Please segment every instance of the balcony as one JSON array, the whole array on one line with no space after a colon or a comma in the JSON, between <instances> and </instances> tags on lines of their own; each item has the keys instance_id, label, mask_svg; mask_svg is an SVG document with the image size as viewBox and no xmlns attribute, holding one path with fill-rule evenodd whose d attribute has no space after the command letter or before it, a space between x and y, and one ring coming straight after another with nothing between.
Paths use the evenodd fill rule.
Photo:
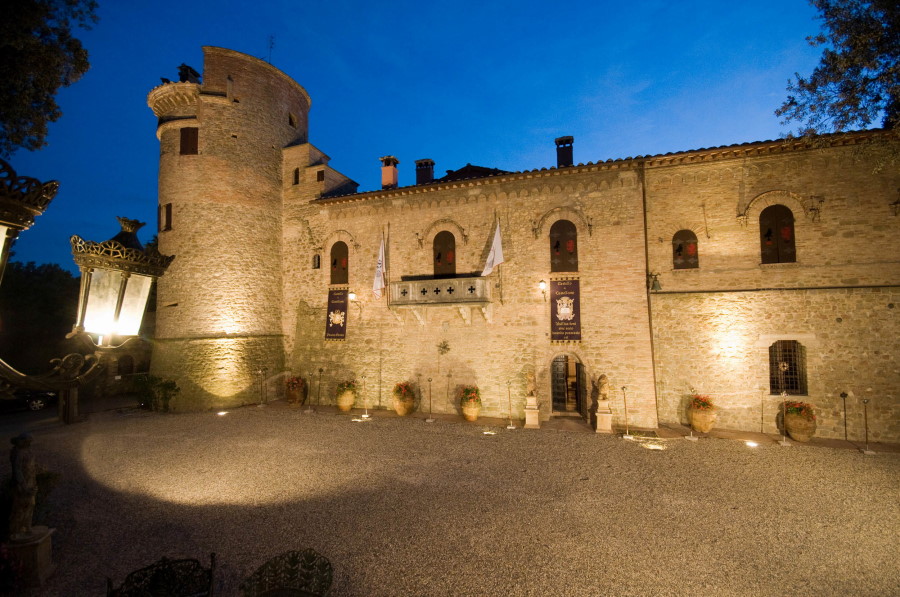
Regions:
<instances>
[{"instance_id":1,"label":"balcony","mask_svg":"<svg viewBox=\"0 0 900 597\"><path fill-rule=\"evenodd\" d=\"M478 309L488 322L492 321L492 311L490 285L487 279L482 277L464 277L460 278L409 280L390 283L390 300L389 305L392 310L411 310L421 324L426 322L426 309L430 307L452 307L457 309L460 315L467 324L471 324L471 314L473 309Z\"/></svg>"}]
</instances>

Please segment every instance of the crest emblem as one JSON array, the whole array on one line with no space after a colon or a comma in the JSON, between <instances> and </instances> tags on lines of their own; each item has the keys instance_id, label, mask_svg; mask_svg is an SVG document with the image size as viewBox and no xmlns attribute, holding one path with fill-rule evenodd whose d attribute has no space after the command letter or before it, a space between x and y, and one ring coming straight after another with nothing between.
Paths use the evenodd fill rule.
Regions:
<instances>
[{"instance_id":1,"label":"crest emblem","mask_svg":"<svg viewBox=\"0 0 900 597\"><path fill-rule=\"evenodd\" d=\"M566 296L557 299L557 318L561 321L569 321L574 319L574 300L570 297Z\"/></svg>"},{"instance_id":2,"label":"crest emblem","mask_svg":"<svg viewBox=\"0 0 900 597\"><path fill-rule=\"evenodd\" d=\"M345 312L338 310L336 310L329 313L329 324L335 326L343 326L345 319Z\"/></svg>"}]
</instances>

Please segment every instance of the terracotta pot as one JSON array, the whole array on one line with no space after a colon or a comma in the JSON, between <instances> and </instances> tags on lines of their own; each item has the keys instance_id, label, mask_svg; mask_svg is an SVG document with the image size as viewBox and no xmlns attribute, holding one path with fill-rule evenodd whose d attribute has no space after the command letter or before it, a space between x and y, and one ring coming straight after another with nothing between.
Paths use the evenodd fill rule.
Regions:
<instances>
[{"instance_id":1,"label":"terracotta pot","mask_svg":"<svg viewBox=\"0 0 900 597\"><path fill-rule=\"evenodd\" d=\"M400 416L406 416L412 413L415 408L415 400L412 398L403 399L393 396L393 407L396 413Z\"/></svg>"},{"instance_id":2,"label":"terracotta pot","mask_svg":"<svg viewBox=\"0 0 900 597\"><path fill-rule=\"evenodd\" d=\"M816 429L816 424L815 420L810 420L800 415L794 414L787 414L784 418L784 424L787 434L794 440L800 442L807 442L814 436Z\"/></svg>"},{"instance_id":3,"label":"terracotta pot","mask_svg":"<svg viewBox=\"0 0 900 597\"><path fill-rule=\"evenodd\" d=\"M287 387L285 389L285 399L290 404L301 404L305 402L307 394L307 386L297 387L292 389Z\"/></svg>"},{"instance_id":4,"label":"terracotta pot","mask_svg":"<svg viewBox=\"0 0 900 597\"><path fill-rule=\"evenodd\" d=\"M480 413L481 406L476 403L467 403L461 406L462 414L466 421L476 421Z\"/></svg>"},{"instance_id":5,"label":"terracotta pot","mask_svg":"<svg viewBox=\"0 0 900 597\"><path fill-rule=\"evenodd\" d=\"M708 433L713 428L716 418L715 410L700 410L692 408L690 410L690 416L691 426L693 430L699 433Z\"/></svg>"},{"instance_id":6,"label":"terracotta pot","mask_svg":"<svg viewBox=\"0 0 900 597\"><path fill-rule=\"evenodd\" d=\"M353 407L356 397L355 392L347 389L346 391L339 393L336 398L336 402L338 409L344 412L350 411Z\"/></svg>"}]
</instances>

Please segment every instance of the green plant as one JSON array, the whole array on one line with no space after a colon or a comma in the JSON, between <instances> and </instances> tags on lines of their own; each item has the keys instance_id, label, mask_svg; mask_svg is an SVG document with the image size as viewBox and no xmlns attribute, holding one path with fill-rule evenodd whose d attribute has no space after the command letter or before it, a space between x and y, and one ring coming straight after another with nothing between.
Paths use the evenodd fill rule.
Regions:
<instances>
[{"instance_id":1,"label":"green plant","mask_svg":"<svg viewBox=\"0 0 900 597\"><path fill-rule=\"evenodd\" d=\"M714 408L713 402L709 396L693 393L695 394L691 394L691 408L695 410L713 410Z\"/></svg>"},{"instance_id":2,"label":"green plant","mask_svg":"<svg viewBox=\"0 0 900 597\"><path fill-rule=\"evenodd\" d=\"M357 382L354 380L346 380L338 383L337 388L337 393L340 394L344 392L349 391L355 394L357 393Z\"/></svg>"},{"instance_id":3,"label":"green plant","mask_svg":"<svg viewBox=\"0 0 900 597\"><path fill-rule=\"evenodd\" d=\"M393 395L400 400L406 401L407 400L415 400L415 393L412 386L409 382L399 382L394 386Z\"/></svg>"},{"instance_id":4,"label":"green plant","mask_svg":"<svg viewBox=\"0 0 900 597\"><path fill-rule=\"evenodd\" d=\"M134 387L139 398L141 407L150 410L160 412L168 412L171 399L180 392L180 389L175 381L162 378L148 374L141 374L134 377Z\"/></svg>"},{"instance_id":5,"label":"green plant","mask_svg":"<svg viewBox=\"0 0 900 597\"><path fill-rule=\"evenodd\" d=\"M460 392L460 403L462 406L473 405L481 406L480 392L477 386L473 385L468 386L462 386Z\"/></svg>"},{"instance_id":6,"label":"green plant","mask_svg":"<svg viewBox=\"0 0 900 597\"><path fill-rule=\"evenodd\" d=\"M284 381L286 388L289 390L298 390L302 391L306 384L305 380L301 377L296 376L286 377Z\"/></svg>"},{"instance_id":7,"label":"green plant","mask_svg":"<svg viewBox=\"0 0 900 597\"><path fill-rule=\"evenodd\" d=\"M789 401L784 403L783 408L785 414L797 415L814 422L816 419L812 406L808 403L796 401Z\"/></svg>"}]
</instances>

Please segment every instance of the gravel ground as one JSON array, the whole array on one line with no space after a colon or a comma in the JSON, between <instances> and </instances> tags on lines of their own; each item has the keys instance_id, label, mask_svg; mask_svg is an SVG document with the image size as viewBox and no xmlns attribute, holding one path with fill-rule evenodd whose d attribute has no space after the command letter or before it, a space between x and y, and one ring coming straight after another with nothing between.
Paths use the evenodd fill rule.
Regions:
<instances>
[{"instance_id":1,"label":"gravel ground","mask_svg":"<svg viewBox=\"0 0 900 597\"><path fill-rule=\"evenodd\" d=\"M127 573L163 557L195 557L208 564L209 552L217 552L219 595L239 595L238 584L268 558L290 549L313 547L334 565L333 595L387 596L414 595L741 595L900 595L900 508L900 454L866 457L857 452L827 448L763 446L753 448L729 439L628 441L619 437L569 432L495 429L497 435L483 435L483 425L382 417L361 425L345 415L308 415L282 405L213 414L160 415L133 411L95 413L83 424L36 429L34 447L39 462L62 476L52 495L47 523L57 528L53 551L58 568L39 595L104 595L106 576L121 584Z\"/></svg>"}]
</instances>

